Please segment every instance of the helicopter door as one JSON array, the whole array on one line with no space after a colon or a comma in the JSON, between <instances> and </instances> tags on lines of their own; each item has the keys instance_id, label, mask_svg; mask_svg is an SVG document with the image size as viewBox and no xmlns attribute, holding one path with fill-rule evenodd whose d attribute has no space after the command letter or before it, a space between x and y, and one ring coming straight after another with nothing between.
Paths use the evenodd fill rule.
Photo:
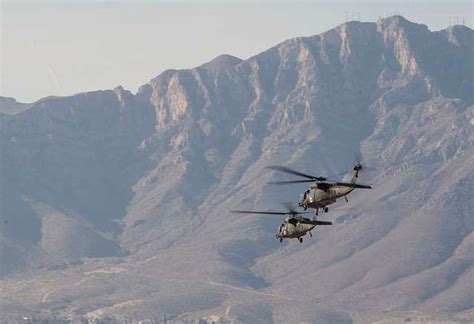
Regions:
<instances>
[{"instance_id":1,"label":"helicopter door","mask_svg":"<svg viewBox=\"0 0 474 324\"><path fill-rule=\"evenodd\" d=\"M282 235L286 235L286 233L285 233L286 231L284 231L285 224L283 223L282 223L279 228L279 234Z\"/></svg>"}]
</instances>

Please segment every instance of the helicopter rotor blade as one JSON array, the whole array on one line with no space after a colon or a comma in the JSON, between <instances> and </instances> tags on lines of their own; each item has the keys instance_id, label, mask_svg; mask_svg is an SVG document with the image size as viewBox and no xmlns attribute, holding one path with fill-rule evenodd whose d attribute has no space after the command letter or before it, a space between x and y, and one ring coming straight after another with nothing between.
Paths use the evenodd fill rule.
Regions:
<instances>
[{"instance_id":1,"label":"helicopter rotor blade","mask_svg":"<svg viewBox=\"0 0 474 324\"><path fill-rule=\"evenodd\" d=\"M269 182L269 184L280 185L291 184L302 183L306 183L313 182L316 180L292 180L288 181L275 181Z\"/></svg>"},{"instance_id":2,"label":"helicopter rotor blade","mask_svg":"<svg viewBox=\"0 0 474 324\"><path fill-rule=\"evenodd\" d=\"M333 225L333 223L329 221L325 221L309 220L299 220L299 222L303 224L316 225Z\"/></svg>"},{"instance_id":3,"label":"helicopter rotor blade","mask_svg":"<svg viewBox=\"0 0 474 324\"><path fill-rule=\"evenodd\" d=\"M372 186L368 185L359 184L355 183L335 182L336 185L348 187L352 188L363 189L372 189Z\"/></svg>"},{"instance_id":4,"label":"helicopter rotor blade","mask_svg":"<svg viewBox=\"0 0 474 324\"><path fill-rule=\"evenodd\" d=\"M310 179L314 181L323 181L328 180L324 177L318 177L303 173L286 167L275 165L271 166L267 166L267 168L290 174L291 174L303 177Z\"/></svg>"},{"instance_id":5,"label":"helicopter rotor blade","mask_svg":"<svg viewBox=\"0 0 474 324\"><path fill-rule=\"evenodd\" d=\"M251 211L235 210L231 210L231 213L249 214L259 214L276 215L284 215L289 214L286 212L277 212L259 211Z\"/></svg>"},{"instance_id":6,"label":"helicopter rotor blade","mask_svg":"<svg viewBox=\"0 0 474 324\"><path fill-rule=\"evenodd\" d=\"M251 211L235 210L231 210L231 213L250 214L257 214L276 215L291 215L306 214L310 212L298 212L294 211L284 212L278 212L260 211Z\"/></svg>"}]
</instances>

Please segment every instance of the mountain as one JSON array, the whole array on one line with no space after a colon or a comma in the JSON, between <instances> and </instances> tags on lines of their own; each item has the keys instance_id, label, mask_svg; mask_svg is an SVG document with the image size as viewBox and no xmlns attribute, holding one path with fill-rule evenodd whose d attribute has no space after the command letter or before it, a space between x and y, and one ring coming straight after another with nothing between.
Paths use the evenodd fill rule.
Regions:
<instances>
[{"instance_id":1,"label":"mountain","mask_svg":"<svg viewBox=\"0 0 474 324\"><path fill-rule=\"evenodd\" d=\"M437 32L395 16L372 23L350 22L316 36L291 39L244 61L226 54L192 70L167 70L133 93L121 88L43 99L15 115L0 114L1 144L1 254L2 320L22 318L175 321L198 320L224 322L332 322L474 321L473 257L474 163L473 30L461 25ZM306 185L275 187L267 182L287 177L264 168L275 163L318 175L337 174L351 168L357 155L376 171L363 173L360 181L373 184L373 191L356 191L349 196L349 203L339 202L319 218L333 221L334 226L315 229L301 244L295 241L280 243L274 237L281 218L229 213L233 209L281 210L280 202L296 201Z\"/></svg>"}]
</instances>

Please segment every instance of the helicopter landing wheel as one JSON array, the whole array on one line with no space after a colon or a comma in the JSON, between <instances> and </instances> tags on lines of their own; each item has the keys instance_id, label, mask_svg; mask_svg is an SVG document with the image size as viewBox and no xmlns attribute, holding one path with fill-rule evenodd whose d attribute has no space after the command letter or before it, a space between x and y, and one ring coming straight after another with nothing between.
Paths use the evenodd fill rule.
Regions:
<instances>
[{"instance_id":1,"label":"helicopter landing wheel","mask_svg":"<svg viewBox=\"0 0 474 324\"><path fill-rule=\"evenodd\" d=\"M328 211L328 207L325 207L324 210L325 213L329 212Z\"/></svg>"},{"instance_id":2,"label":"helicopter landing wheel","mask_svg":"<svg viewBox=\"0 0 474 324\"><path fill-rule=\"evenodd\" d=\"M279 238L280 243L282 243L283 239L281 238Z\"/></svg>"},{"instance_id":3,"label":"helicopter landing wheel","mask_svg":"<svg viewBox=\"0 0 474 324\"><path fill-rule=\"evenodd\" d=\"M312 237L312 233L310 232L309 231L309 236Z\"/></svg>"},{"instance_id":4,"label":"helicopter landing wheel","mask_svg":"<svg viewBox=\"0 0 474 324\"><path fill-rule=\"evenodd\" d=\"M303 238L301 237L298 238L298 239L301 244L303 242Z\"/></svg>"},{"instance_id":5,"label":"helicopter landing wheel","mask_svg":"<svg viewBox=\"0 0 474 324\"><path fill-rule=\"evenodd\" d=\"M316 208L315 213L316 217L317 216L319 212L319 208Z\"/></svg>"}]
</instances>

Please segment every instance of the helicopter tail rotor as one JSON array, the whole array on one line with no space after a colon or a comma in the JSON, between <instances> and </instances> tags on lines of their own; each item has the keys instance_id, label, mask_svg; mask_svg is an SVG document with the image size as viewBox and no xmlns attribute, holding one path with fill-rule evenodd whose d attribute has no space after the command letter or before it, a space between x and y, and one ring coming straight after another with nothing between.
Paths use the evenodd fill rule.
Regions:
<instances>
[{"instance_id":1,"label":"helicopter tail rotor","mask_svg":"<svg viewBox=\"0 0 474 324\"><path fill-rule=\"evenodd\" d=\"M378 171L378 169L374 167L366 165L364 161L363 160L362 155L359 153L355 155L354 164L353 170L363 171L365 170L374 171Z\"/></svg>"}]
</instances>

